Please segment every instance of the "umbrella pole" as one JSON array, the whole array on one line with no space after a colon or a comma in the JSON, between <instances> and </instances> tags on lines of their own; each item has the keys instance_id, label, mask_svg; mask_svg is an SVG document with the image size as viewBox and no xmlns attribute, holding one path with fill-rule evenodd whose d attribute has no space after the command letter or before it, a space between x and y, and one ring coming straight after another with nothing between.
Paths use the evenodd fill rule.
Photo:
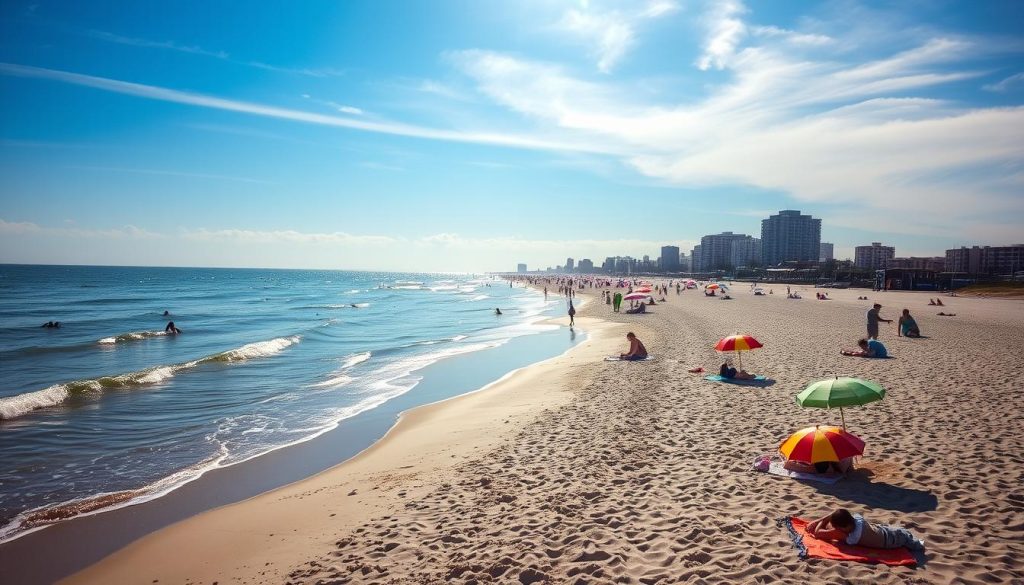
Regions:
<instances>
[{"instance_id":1,"label":"umbrella pole","mask_svg":"<svg viewBox=\"0 0 1024 585\"><path fill-rule=\"evenodd\" d=\"M844 432L846 431L845 418L842 407L840 407L841 418L842 420L842 424Z\"/></svg>"},{"instance_id":2,"label":"umbrella pole","mask_svg":"<svg viewBox=\"0 0 1024 585\"><path fill-rule=\"evenodd\" d=\"M741 357L741 353L737 350L736 353L738 361L740 371L743 371L742 361Z\"/></svg>"}]
</instances>

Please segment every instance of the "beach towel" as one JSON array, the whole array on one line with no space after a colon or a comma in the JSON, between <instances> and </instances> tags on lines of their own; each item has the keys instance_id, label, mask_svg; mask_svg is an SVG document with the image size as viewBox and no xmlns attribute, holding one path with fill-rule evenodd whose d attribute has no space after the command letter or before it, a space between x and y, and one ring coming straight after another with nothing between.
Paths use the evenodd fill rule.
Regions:
<instances>
[{"instance_id":1,"label":"beach towel","mask_svg":"<svg viewBox=\"0 0 1024 585\"><path fill-rule=\"evenodd\" d=\"M749 385L755 385L760 382L764 382L768 380L764 375L759 375L752 379L747 379L727 378L717 374L715 375L711 375L705 376L704 380L721 382L742 385L746 384Z\"/></svg>"},{"instance_id":2,"label":"beach towel","mask_svg":"<svg viewBox=\"0 0 1024 585\"><path fill-rule=\"evenodd\" d=\"M654 356L650 354L644 358L637 360L630 360L624 359L618 356L609 356L604 358L604 361L648 361L652 360Z\"/></svg>"},{"instance_id":3,"label":"beach towel","mask_svg":"<svg viewBox=\"0 0 1024 585\"><path fill-rule=\"evenodd\" d=\"M801 559L814 558L851 561L867 563L878 563L893 566L915 566L917 561L914 555L907 548L885 549L877 549L816 539L805 532L808 521L792 516L779 519L777 525L786 527Z\"/></svg>"},{"instance_id":4,"label":"beach towel","mask_svg":"<svg viewBox=\"0 0 1024 585\"><path fill-rule=\"evenodd\" d=\"M800 480L813 481L830 485L835 483L845 476L837 473L828 473L822 474L793 471L785 468L785 462L767 455L757 457L753 466L754 470L768 473L774 475Z\"/></svg>"}]
</instances>

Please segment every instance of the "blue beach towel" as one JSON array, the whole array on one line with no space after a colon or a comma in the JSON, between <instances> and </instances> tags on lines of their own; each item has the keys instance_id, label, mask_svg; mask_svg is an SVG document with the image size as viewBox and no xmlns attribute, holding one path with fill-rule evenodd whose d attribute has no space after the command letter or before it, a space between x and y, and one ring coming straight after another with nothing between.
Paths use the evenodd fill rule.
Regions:
<instances>
[{"instance_id":1,"label":"blue beach towel","mask_svg":"<svg viewBox=\"0 0 1024 585\"><path fill-rule=\"evenodd\" d=\"M720 375L707 375L704 380L743 385L745 384L749 385L767 381L766 377L762 375L758 375L753 379L746 379L726 378Z\"/></svg>"}]
</instances>

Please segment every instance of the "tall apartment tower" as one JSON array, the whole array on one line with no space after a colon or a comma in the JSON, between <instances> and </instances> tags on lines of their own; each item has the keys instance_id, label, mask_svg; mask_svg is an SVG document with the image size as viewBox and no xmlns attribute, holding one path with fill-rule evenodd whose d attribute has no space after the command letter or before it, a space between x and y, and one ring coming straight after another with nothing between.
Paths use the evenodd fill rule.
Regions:
<instances>
[{"instance_id":1,"label":"tall apartment tower","mask_svg":"<svg viewBox=\"0 0 1024 585\"><path fill-rule=\"evenodd\" d=\"M678 246L663 246L661 249L661 270L668 272L678 272L680 269L680 250Z\"/></svg>"},{"instance_id":2,"label":"tall apartment tower","mask_svg":"<svg viewBox=\"0 0 1024 585\"><path fill-rule=\"evenodd\" d=\"M778 214L762 220L761 239L763 262L768 266L775 266L781 263L790 261L817 262L819 258L821 239L821 220L808 215L803 215L797 210L782 210Z\"/></svg>"},{"instance_id":3,"label":"tall apartment tower","mask_svg":"<svg viewBox=\"0 0 1024 585\"><path fill-rule=\"evenodd\" d=\"M889 260L893 259L895 255L895 249L891 246L884 246L879 242L874 242L869 246L859 246L855 247L855 259L854 263L856 267L870 269L884 269L888 267Z\"/></svg>"}]
</instances>

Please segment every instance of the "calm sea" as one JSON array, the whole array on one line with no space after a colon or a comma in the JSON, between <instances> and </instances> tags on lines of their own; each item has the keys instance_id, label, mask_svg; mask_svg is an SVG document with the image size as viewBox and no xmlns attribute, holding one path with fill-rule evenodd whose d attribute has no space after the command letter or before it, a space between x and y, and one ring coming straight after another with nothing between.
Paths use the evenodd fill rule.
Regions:
<instances>
[{"instance_id":1,"label":"calm sea","mask_svg":"<svg viewBox=\"0 0 1024 585\"><path fill-rule=\"evenodd\" d=\"M560 300L545 301L541 294L483 276L328 271L0 265L0 540L12 537L60 510L151 499L210 470L237 463L286 445L310 439L415 388L421 369L445 358L498 347L513 338L552 329L537 322L562 307ZM163 333L170 319L183 331L176 336ZM61 328L39 327L49 321L60 321Z\"/></svg>"}]
</instances>

